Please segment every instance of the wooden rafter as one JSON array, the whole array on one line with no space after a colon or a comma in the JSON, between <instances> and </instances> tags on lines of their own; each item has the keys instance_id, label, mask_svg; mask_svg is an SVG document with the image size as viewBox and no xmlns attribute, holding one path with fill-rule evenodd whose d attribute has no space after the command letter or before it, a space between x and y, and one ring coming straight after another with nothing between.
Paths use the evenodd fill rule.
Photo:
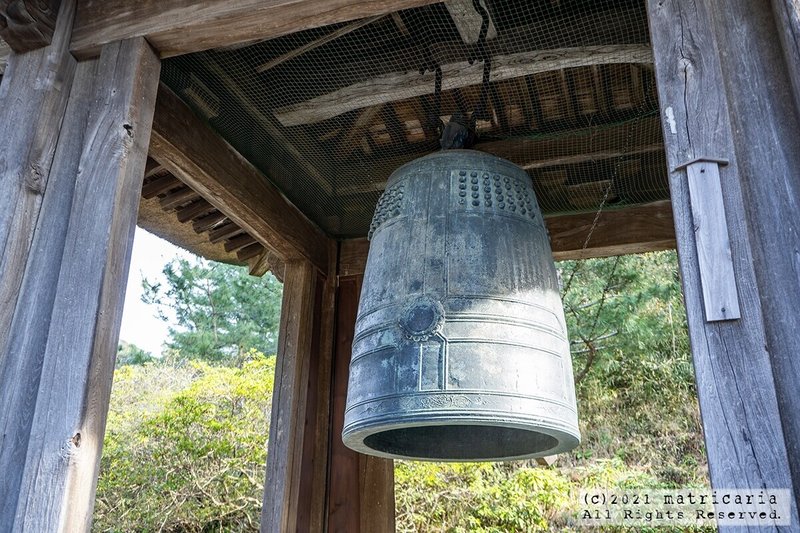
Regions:
<instances>
[{"instance_id":1,"label":"wooden rafter","mask_svg":"<svg viewBox=\"0 0 800 533\"><path fill-rule=\"evenodd\" d=\"M605 127L600 135L595 127L569 132L570 142L564 142L563 138L548 138L522 137L496 141L478 143L474 149L492 154L507 159L526 170L573 164L627 156L642 155L657 152L663 149L659 118L654 116ZM338 195L356 194L383 190L386 185L385 180L355 187L346 185L336 190ZM417 157L425 154L410 153L405 155L381 159L386 168L397 168ZM635 145L630 144L631 137L637 140Z\"/></svg>"},{"instance_id":2,"label":"wooden rafter","mask_svg":"<svg viewBox=\"0 0 800 533\"><path fill-rule=\"evenodd\" d=\"M428 71L422 74L417 71L407 71L381 75L311 99L275 110L275 116L285 127L320 122L351 111L378 104L384 104L433 93L435 73ZM495 82L528 76L532 74L569 68L614 63L652 63L652 53L648 44L622 44L578 47L525 52L493 57L491 80ZM443 81L442 91L480 85L483 77L483 66L481 62L470 63L465 60L442 64Z\"/></svg>"},{"instance_id":3,"label":"wooden rafter","mask_svg":"<svg viewBox=\"0 0 800 533\"><path fill-rule=\"evenodd\" d=\"M256 71L260 73L264 72L294 58L350 33L356 30L372 23L384 17L386 15L378 15L373 17L369 17L355 21L335 30L299 47L277 57L259 66Z\"/></svg>"},{"instance_id":4,"label":"wooden rafter","mask_svg":"<svg viewBox=\"0 0 800 533\"><path fill-rule=\"evenodd\" d=\"M261 126L268 135L272 137L305 174L306 177L312 180L327 194L331 194L333 190L325 176L295 145L293 141L286 136L270 117L266 115L253 103L245 90L239 84L235 83L219 62L209 56L202 61L212 74L217 77L248 114ZM315 143L301 132L294 132L293 138L300 140L306 147L314 147Z\"/></svg>"},{"instance_id":5,"label":"wooden rafter","mask_svg":"<svg viewBox=\"0 0 800 533\"><path fill-rule=\"evenodd\" d=\"M206 0L191 2L183 0L82 0L79 5L71 49L78 58L92 57L102 44L137 36L144 36L162 57L167 57L272 38L312 28L385 14L403 9L436 3L438 0L229 0Z\"/></svg>"},{"instance_id":6,"label":"wooden rafter","mask_svg":"<svg viewBox=\"0 0 800 533\"><path fill-rule=\"evenodd\" d=\"M151 154L168 170L265 246L284 260L306 257L322 272L327 272L328 237L294 206L256 169L215 133L173 93L162 84L159 93L151 143Z\"/></svg>"}]
</instances>

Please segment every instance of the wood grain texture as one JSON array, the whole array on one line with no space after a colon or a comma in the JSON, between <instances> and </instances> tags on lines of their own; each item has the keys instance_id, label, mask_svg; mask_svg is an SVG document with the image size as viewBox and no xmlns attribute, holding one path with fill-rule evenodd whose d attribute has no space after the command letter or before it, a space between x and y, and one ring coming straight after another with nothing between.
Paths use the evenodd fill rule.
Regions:
<instances>
[{"instance_id":1,"label":"wood grain texture","mask_svg":"<svg viewBox=\"0 0 800 533\"><path fill-rule=\"evenodd\" d=\"M729 105L740 179L745 197L745 214L749 223L753 261L763 315L768 351L771 359L797 504L800 508L800 356L800 314L797 309L800 298L800 148L800 103L795 92L799 65L795 61L795 54L781 48L781 38L791 33L796 48L798 4L795 0L785 7L792 12L793 19L775 18L766 2L733 2L729 9L713 11L715 32L722 52L720 58Z\"/></svg>"},{"instance_id":2,"label":"wood grain texture","mask_svg":"<svg viewBox=\"0 0 800 533\"><path fill-rule=\"evenodd\" d=\"M215 48L268 39L304 30L366 17L386 14L399 10L434 3L439 0L204 0L200 1L178 0L85 0L80 3L71 50L80 58L92 57L101 44L135 36L145 36L163 57L168 57Z\"/></svg>"},{"instance_id":3,"label":"wood grain texture","mask_svg":"<svg viewBox=\"0 0 800 533\"><path fill-rule=\"evenodd\" d=\"M0 372L0 407L3 441L0 451L0 470L4 472L4 482L0 487L0 529L7 531L87 531L90 526L97 477L140 190L145 167L160 64L156 56L143 39L105 46L98 60L79 64L61 130L23 281L22 294L14 310L7 353Z\"/></svg>"},{"instance_id":4,"label":"wood grain texture","mask_svg":"<svg viewBox=\"0 0 800 533\"><path fill-rule=\"evenodd\" d=\"M734 147L724 80L719 60L720 50L712 29L711 12L719 12L711 1L647 0L668 163L672 170L683 162L702 156L725 157L731 162L720 174L742 316L742 320L707 323L704 318L697 254L686 175L682 169L670 172L670 184L684 296L712 485L719 488L759 489L763 487L788 488L792 486L776 396L773 373L766 347L764 324L752 260L752 254L739 175L738 154ZM792 511L792 523L799 523L795 507Z\"/></svg>"},{"instance_id":5,"label":"wood grain texture","mask_svg":"<svg viewBox=\"0 0 800 533\"><path fill-rule=\"evenodd\" d=\"M331 411L331 430L328 503L328 515L327 532L332 533L360 533L361 501L359 487L359 454L344 446L341 435L343 429L350 359L361 284L362 276L340 277L337 301L335 354L333 364Z\"/></svg>"},{"instance_id":6,"label":"wood grain texture","mask_svg":"<svg viewBox=\"0 0 800 533\"><path fill-rule=\"evenodd\" d=\"M795 101L795 108L800 110L800 6L796 0L771 0L778 34L784 55L784 62L792 85Z\"/></svg>"},{"instance_id":7,"label":"wood grain texture","mask_svg":"<svg viewBox=\"0 0 800 533\"><path fill-rule=\"evenodd\" d=\"M304 422L306 414L308 379L312 348L312 335L314 320L316 273L314 266L307 260L287 262L285 273L271 418L263 505L261 516L261 532L296 531L299 500L304 433Z\"/></svg>"},{"instance_id":8,"label":"wood grain texture","mask_svg":"<svg viewBox=\"0 0 800 533\"><path fill-rule=\"evenodd\" d=\"M336 279L334 275L326 279L318 279L316 296L311 369L309 373L307 408L300 491L301 508L298 513L297 531L324 531L327 522L326 507L327 500L330 433L330 415L333 354L336 308ZM335 272L337 260L337 244L332 243L330 272Z\"/></svg>"},{"instance_id":9,"label":"wood grain texture","mask_svg":"<svg viewBox=\"0 0 800 533\"><path fill-rule=\"evenodd\" d=\"M339 290L337 302L335 357L333 363L333 378L331 408L331 428L327 531L331 533L392 533L395 528L393 461L359 454L344 446L341 437L343 426L350 358L361 285L364 276L339 277Z\"/></svg>"},{"instance_id":10,"label":"wood grain texture","mask_svg":"<svg viewBox=\"0 0 800 533\"><path fill-rule=\"evenodd\" d=\"M274 115L286 127L320 122L357 109L389 103L433 93L435 73L430 71L420 74L417 70L381 75L306 101L276 109ZM648 45L621 44L532 51L492 57L491 81L497 82L554 70L592 65L620 63L652 63L652 53ZM470 64L465 60L441 65L443 74L442 91L478 85L482 83L483 65L480 61Z\"/></svg>"},{"instance_id":11,"label":"wood grain texture","mask_svg":"<svg viewBox=\"0 0 800 533\"><path fill-rule=\"evenodd\" d=\"M75 7L74 0L67 0L62 5L58 29L52 44L46 48L25 54L11 54L0 89L0 159L3 163L0 169L0 262L0 363L4 357L6 340L13 311L15 307L43 196L47 186L62 119L68 100L76 63L67 50Z\"/></svg>"},{"instance_id":12,"label":"wood grain texture","mask_svg":"<svg viewBox=\"0 0 800 533\"><path fill-rule=\"evenodd\" d=\"M16 53L23 53L47 46L51 43L56 27L57 18L60 7L61 0L0 0L0 35Z\"/></svg>"},{"instance_id":13,"label":"wood grain texture","mask_svg":"<svg viewBox=\"0 0 800 533\"><path fill-rule=\"evenodd\" d=\"M472 0L447 0L445 5L462 39L465 44L475 44L478 40L483 21L480 14L474 9ZM494 39L497 35L497 31L493 21L490 19L489 25L485 39ZM486 10L486 2L483 0L480 5Z\"/></svg>"},{"instance_id":14,"label":"wood grain texture","mask_svg":"<svg viewBox=\"0 0 800 533\"><path fill-rule=\"evenodd\" d=\"M545 223L550 239L554 259L558 261L602 257L674 249L676 244L672 208L668 200L627 208L602 211L595 221L596 213L585 213L570 215L546 216Z\"/></svg>"},{"instance_id":15,"label":"wood grain texture","mask_svg":"<svg viewBox=\"0 0 800 533\"><path fill-rule=\"evenodd\" d=\"M686 166L687 177L697 252L699 271L706 321L715 321L737 319L741 317L729 241L725 209L722 194L718 163L701 160Z\"/></svg>"},{"instance_id":16,"label":"wood grain texture","mask_svg":"<svg viewBox=\"0 0 800 533\"><path fill-rule=\"evenodd\" d=\"M163 85L159 89L159 94L151 144L152 155L166 168L269 249L286 261L307 257L323 274L328 266L328 238L296 208L254 167L214 132L173 93Z\"/></svg>"}]
</instances>

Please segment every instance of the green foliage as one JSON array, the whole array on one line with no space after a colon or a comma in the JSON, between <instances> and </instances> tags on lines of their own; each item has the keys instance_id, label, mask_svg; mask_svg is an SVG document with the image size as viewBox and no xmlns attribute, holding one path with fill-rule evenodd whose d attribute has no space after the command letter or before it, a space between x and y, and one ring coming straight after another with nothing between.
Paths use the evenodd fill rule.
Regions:
<instances>
[{"instance_id":1,"label":"green foliage","mask_svg":"<svg viewBox=\"0 0 800 533\"><path fill-rule=\"evenodd\" d=\"M116 376L97 493L95 529L99 531L204 531L257 530L261 502L272 389L274 384L274 358L252 352L242 368L213 367L203 362L196 362L181 368L150 364L138 367L123 367Z\"/></svg>"},{"instance_id":2,"label":"green foliage","mask_svg":"<svg viewBox=\"0 0 800 533\"><path fill-rule=\"evenodd\" d=\"M127 365L142 365L153 360L153 356L148 352L131 343L124 341L120 341L116 358L116 367L119 367Z\"/></svg>"},{"instance_id":3,"label":"green foliage","mask_svg":"<svg viewBox=\"0 0 800 533\"><path fill-rule=\"evenodd\" d=\"M263 353L274 353L279 325L282 287L270 273L260 278L249 276L245 268L197 259L193 262L178 258L164 266L165 284L143 281L144 294L142 298L145 303L156 304L161 319L168 320L168 312L174 315L177 327L169 329L170 336L168 357L178 360L198 359L212 362L238 362L251 348Z\"/></svg>"},{"instance_id":4,"label":"green foliage","mask_svg":"<svg viewBox=\"0 0 800 533\"><path fill-rule=\"evenodd\" d=\"M628 257L559 264L566 291L565 299L576 374L583 373L577 388L583 443L574 453L561 455L554 467L541 467L528 462L451 464L395 462L397 529L402 532L493 532L580 531L575 519L580 489L663 488L682 486L707 486L707 473L674 252ZM198 361L186 364L181 355L196 346L187 341L158 363L121 367L116 371L96 506L95 527L96 531L257 531L263 482L269 409L274 377L274 359L251 351L238 356L242 368L214 366ZM193 291L199 286L189 265L178 265L174 290ZM224 357L204 356L211 361L229 360L229 352ZM670 528L657 528L658 533L669 533ZM605 531L627 531L619 526Z\"/></svg>"}]
</instances>

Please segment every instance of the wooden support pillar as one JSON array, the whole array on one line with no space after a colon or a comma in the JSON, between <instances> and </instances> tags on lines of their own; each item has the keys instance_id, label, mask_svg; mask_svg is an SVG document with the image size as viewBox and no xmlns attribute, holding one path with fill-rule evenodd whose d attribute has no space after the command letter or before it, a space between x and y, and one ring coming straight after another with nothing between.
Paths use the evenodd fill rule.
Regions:
<instances>
[{"instance_id":1,"label":"wooden support pillar","mask_svg":"<svg viewBox=\"0 0 800 533\"><path fill-rule=\"evenodd\" d=\"M720 10L716 2L712 15L713 26L720 51L720 61L729 108L736 157L749 229L755 275L764 321L767 350L771 359L782 423L797 504L800 509L800 334L800 170L800 41L800 7L797 2L783 2L786 16L775 15L767 2L749 2L739 0Z\"/></svg>"},{"instance_id":2,"label":"wooden support pillar","mask_svg":"<svg viewBox=\"0 0 800 533\"><path fill-rule=\"evenodd\" d=\"M746 33L742 28L758 23L739 11L770 9L767 3L730 2L723 10L712 0L647 0L667 157L678 251L712 486L721 489L792 489L784 430L779 414L780 386L776 392L777 367L773 369L769 353L779 346L770 340L768 321L787 321L798 326L796 308L790 318L762 304L765 296L758 269L770 269L762 261L756 232L778 236L779 219L754 230L752 215L749 226L746 214L762 206L754 206L746 183L749 178L789 206L798 200L797 189L775 188L787 175L772 179L773 166L751 175L746 162L750 157L744 144L761 144L755 137L760 126L768 130L776 126L754 109L743 119L752 121L751 128L744 129L735 115L745 106L757 104L770 105L769 91L749 98L731 91L732 80L762 89L773 83L775 63L751 56L750 41L733 42ZM709 199L691 197L686 168L680 166L698 158L726 159L730 163L719 167L721 201L725 208L730 254L741 318L709 321L704 309L703 284L715 284L720 273L705 271L698 257L709 250L699 249L695 231L707 221L691 212ZM740 60L763 70L763 77L731 72L728 66ZM770 134L768 141L781 148L796 142L797 135L779 140ZM790 268L782 273L794 277L788 285L797 286L797 271ZM790 518L794 527L798 524L797 507L793 506ZM788 208L782 216L797 219L798 212ZM792 288L780 298L794 298ZM761 45L770 47L768 38ZM764 224L771 216L756 223Z\"/></svg>"},{"instance_id":3,"label":"wooden support pillar","mask_svg":"<svg viewBox=\"0 0 800 533\"><path fill-rule=\"evenodd\" d=\"M299 499L303 444L306 413L308 377L311 357L317 275L313 265L307 260L286 262L284 276L284 283L274 391L268 448L266 478L261 519L261 532L296 532Z\"/></svg>"},{"instance_id":4,"label":"wooden support pillar","mask_svg":"<svg viewBox=\"0 0 800 533\"><path fill-rule=\"evenodd\" d=\"M352 344L361 286L363 275L340 277L337 307L335 357L333 367L333 379L331 437L331 449L328 503L328 533L393 533L395 526L393 461L359 454L344 446L341 438Z\"/></svg>"},{"instance_id":5,"label":"wooden support pillar","mask_svg":"<svg viewBox=\"0 0 800 533\"><path fill-rule=\"evenodd\" d=\"M309 260L288 261L278 276L283 278L284 288L270 431L265 488L261 519L261 532L324 531L327 484L331 373L336 288L334 277L323 277ZM330 272L336 272L336 244L330 240L329 244Z\"/></svg>"},{"instance_id":6,"label":"wooden support pillar","mask_svg":"<svg viewBox=\"0 0 800 533\"><path fill-rule=\"evenodd\" d=\"M0 396L0 531L89 531L129 263L161 64L143 38L105 45L99 58L76 65L66 50L72 26L73 0L64 0L52 44L47 48L11 58L0 91L0 250L0 291L2 314L0 320Z\"/></svg>"}]
</instances>

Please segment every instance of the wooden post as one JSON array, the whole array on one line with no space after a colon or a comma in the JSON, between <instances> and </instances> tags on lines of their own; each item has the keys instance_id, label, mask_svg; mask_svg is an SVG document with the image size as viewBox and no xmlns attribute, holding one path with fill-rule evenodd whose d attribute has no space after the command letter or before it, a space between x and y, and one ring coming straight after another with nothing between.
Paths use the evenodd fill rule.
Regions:
<instances>
[{"instance_id":1,"label":"wooden post","mask_svg":"<svg viewBox=\"0 0 800 533\"><path fill-rule=\"evenodd\" d=\"M338 300L335 357L333 369L333 393L332 397L331 450L328 504L328 533L392 533L395 528L394 483L393 461L359 454L345 447L341 438L344 420L344 412L353 336L362 280L362 274L340 278Z\"/></svg>"},{"instance_id":2,"label":"wooden post","mask_svg":"<svg viewBox=\"0 0 800 533\"><path fill-rule=\"evenodd\" d=\"M285 267L284 282L275 382L268 448L266 478L261 519L261 532L296 532L306 406L309 366L311 357L316 275L313 265L307 260L287 262Z\"/></svg>"},{"instance_id":3,"label":"wooden post","mask_svg":"<svg viewBox=\"0 0 800 533\"><path fill-rule=\"evenodd\" d=\"M709 0L647 0L668 165L679 258L712 486L723 489L791 489L792 485L773 372L768 351L769 336L765 334L765 321L785 318L763 313L754 262L753 241L745 217L745 200L742 188L741 147L734 138L742 133L731 125L732 113L725 90L730 73L724 72L721 57L743 54L747 50L742 42L733 49L720 39L720 33L741 34L741 25L748 26L749 20L735 15L737 28L734 33L732 25L715 32L715 18L732 7L727 4L724 10ZM686 171L678 166L698 158L727 159L731 164L719 168L723 203L725 207L733 268L736 278L741 318L714 322L705 321L698 255L704 251L698 250ZM751 85L768 84L765 79L748 78ZM792 506L792 524L798 524L797 508ZM769 120L756 121L763 125Z\"/></svg>"},{"instance_id":4,"label":"wooden post","mask_svg":"<svg viewBox=\"0 0 800 533\"><path fill-rule=\"evenodd\" d=\"M721 10L715 2L712 20L720 51L720 61L729 108L731 125L745 207L744 213L748 221L755 275L764 321L767 351L770 355L797 504L800 508L800 334L800 174L800 72L799 57L800 13L797 2L784 2L786 17L775 17L768 3L737 1ZM781 50L781 40L786 46Z\"/></svg>"},{"instance_id":5,"label":"wooden post","mask_svg":"<svg viewBox=\"0 0 800 533\"><path fill-rule=\"evenodd\" d=\"M103 46L99 59L75 65L66 52L74 3L65 0L51 47L22 56L12 56L0 92L0 127L24 132L19 136L0 136L0 161L3 161L0 198L14 207L3 211L0 234L5 246L0 273L0 290L4 317L0 367L0 473L0 531L89 531L128 270L161 63L143 38Z\"/></svg>"},{"instance_id":6,"label":"wooden post","mask_svg":"<svg viewBox=\"0 0 800 533\"><path fill-rule=\"evenodd\" d=\"M59 134L59 124L63 117L69 96L76 65L68 50L75 10L75 0L63 2L58 22L58 29L52 44L46 48L25 54L11 54L0 88L0 153L3 163L0 172L4 178L0 185L0 261L0 363L5 358L7 337L19 292L44 191L47 185Z\"/></svg>"}]
</instances>

